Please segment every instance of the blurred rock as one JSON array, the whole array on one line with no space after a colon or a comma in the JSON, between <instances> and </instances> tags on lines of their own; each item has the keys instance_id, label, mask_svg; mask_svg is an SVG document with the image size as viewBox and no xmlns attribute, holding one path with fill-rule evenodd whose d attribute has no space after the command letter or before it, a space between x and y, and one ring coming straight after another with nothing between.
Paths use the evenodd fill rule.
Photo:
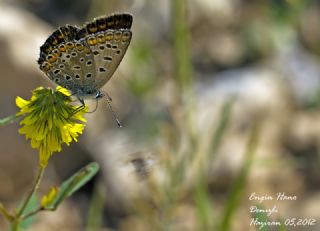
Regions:
<instances>
[{"instance_id":1,"label":"blurred rock","mask_svg":"<svg viewBox=\"0 0 320 231\"><path fill-rule=\"evenodd\" d=\"M81 217L78 207L71 203L65 202L64 201L59 207L57 211L49 212L44 212L40 213L36 222L32 226L29 230L36 231L44 231L42 230L51 231L59 230L64 231L69 231L84 230L83 228L85 224L86 220L85 222Z\"/></svg>"},{"instance_id":2,"label":"blurred rock","mask_svg":"<svg viewBox=\"0 0 320 231\"><path fill-rule=\"evenodd\" d=\"M298 43L294 42L290 49L281 51L277 53L272 57L268 61L267 66L274 70L278 72L284 80L284 84L287 84L289 92L294 98L295 103L301 106L307 104L309 100L313 98L319 92L320 84L320 59L316 56L308 52L299 45Z\"/></svg>"},{"instance_id":3,"label":"blurred rock","mask_svg":"<svg viewBox=\"0 0 320 231\"><path fill-rule=\"evenodd\" d=\"M320 19L320 8L318 7L310 7L305 11L303 13L302 18L300 22L300 29L301 37L303 41L306 46L311 52L315 52L316 54L320 55L319 41L320 39L320 31L318 25L318 23Z\"/></svg>"}]
</instances>

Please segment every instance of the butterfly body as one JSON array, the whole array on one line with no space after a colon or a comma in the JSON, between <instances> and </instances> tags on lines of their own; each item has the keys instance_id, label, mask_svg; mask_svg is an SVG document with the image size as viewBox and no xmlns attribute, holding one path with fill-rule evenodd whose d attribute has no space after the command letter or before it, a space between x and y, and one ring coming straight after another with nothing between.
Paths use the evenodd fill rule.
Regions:
<instances>
[{"instance_id":1,"label":"butterfly body","mask_svg":"<svg viewBox=\"0 0 320 231\"><path fill-rule=\"evenodd\" d=\"M120 63L130 43L132 35L131 29L132 21L132 16L128 14L115 14L110 16L97 18L81 27L72 26L68 25L61 27L52 34L40 48L40 57L38 61L41 70L53 81L59 85L68 89L83 103L85 98L102 98L102 94L99 89L108 82Z\"/></svg>"}]
</instances>

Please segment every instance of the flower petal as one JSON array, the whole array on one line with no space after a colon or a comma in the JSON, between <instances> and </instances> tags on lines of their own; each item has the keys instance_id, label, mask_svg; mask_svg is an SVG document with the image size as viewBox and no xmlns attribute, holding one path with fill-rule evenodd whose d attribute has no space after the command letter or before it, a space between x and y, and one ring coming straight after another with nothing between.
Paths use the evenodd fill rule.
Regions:
<instances>
[{"instance_id":1,"label":"flower petal","mask_svg":"<svg viewBox=\"0 0 320 231\"><path fill-rule=\"evenodd\" d=\"M26 138L31 140L30 141L32 148L39 149L39 157L41 166L45 167L52 153L61 151L63 142L68 145L73 141L77 141L77 137L82 134L85 124L76 122L77 121L87 122L83 116L83 115L87 110L87 106L84 110L76 112L78 107L71 105L70 93L65 88L57 87L56 91L40 87L33 91L30 101L22 99L21 97L16 97L16 103L20 110L17 114L21 114L25 115L24 119L20 122L21 126L19 133L24 134Z\"/></svg>"}]
</instances>

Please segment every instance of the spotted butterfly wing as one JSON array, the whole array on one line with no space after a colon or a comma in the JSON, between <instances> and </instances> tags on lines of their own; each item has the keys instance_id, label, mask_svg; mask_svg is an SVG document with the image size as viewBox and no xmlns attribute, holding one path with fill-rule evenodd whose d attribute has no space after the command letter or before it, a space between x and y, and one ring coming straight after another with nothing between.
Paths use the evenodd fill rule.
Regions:
<instances>
[{"instance_id":1,"label":"spotted butterfly wing","mask_svg":"<svg viewBox=\"0 0 320 231\"><path fill-rule=\"evenodd\" d=\"M51 80L68 89L81 100L88 96L97 95L101 87L110 79L120 63L130 43L132 35L131 29L132 21L132 16L128 14L115 14L110 16L97 18L80 28L68 25L61 27L52 34L40 48L40 57L38 61L40 68Z\"/></svg>"}]
</instances>

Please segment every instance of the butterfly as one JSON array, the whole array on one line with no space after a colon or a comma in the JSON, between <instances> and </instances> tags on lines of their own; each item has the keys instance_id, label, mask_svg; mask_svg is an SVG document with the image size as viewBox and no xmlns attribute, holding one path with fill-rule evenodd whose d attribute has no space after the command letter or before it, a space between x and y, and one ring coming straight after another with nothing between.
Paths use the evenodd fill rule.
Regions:
<instances>
[{"instance_id":1,"label":"butterfly","mask_svg":"<svg viewBox=\"0 0 320 231\"><path fill-rule=\"evenodd\" d=\"M131 27L133 18L130 14L113 14L113 15L96 18L81 27L67 25L60 27L52 33L40 48L40 55L38 63L42 72L51 80L57 84L71 91L72 95L76 97L81 103L84 109L85 104L84 100L88 98L98 99L107 96L109 106L114 115L119 126L121 126L112 109L110 104L111 98L100 90L110 79L122 60L130 43L132 35Z\"/></svg>"}]
</instances>

